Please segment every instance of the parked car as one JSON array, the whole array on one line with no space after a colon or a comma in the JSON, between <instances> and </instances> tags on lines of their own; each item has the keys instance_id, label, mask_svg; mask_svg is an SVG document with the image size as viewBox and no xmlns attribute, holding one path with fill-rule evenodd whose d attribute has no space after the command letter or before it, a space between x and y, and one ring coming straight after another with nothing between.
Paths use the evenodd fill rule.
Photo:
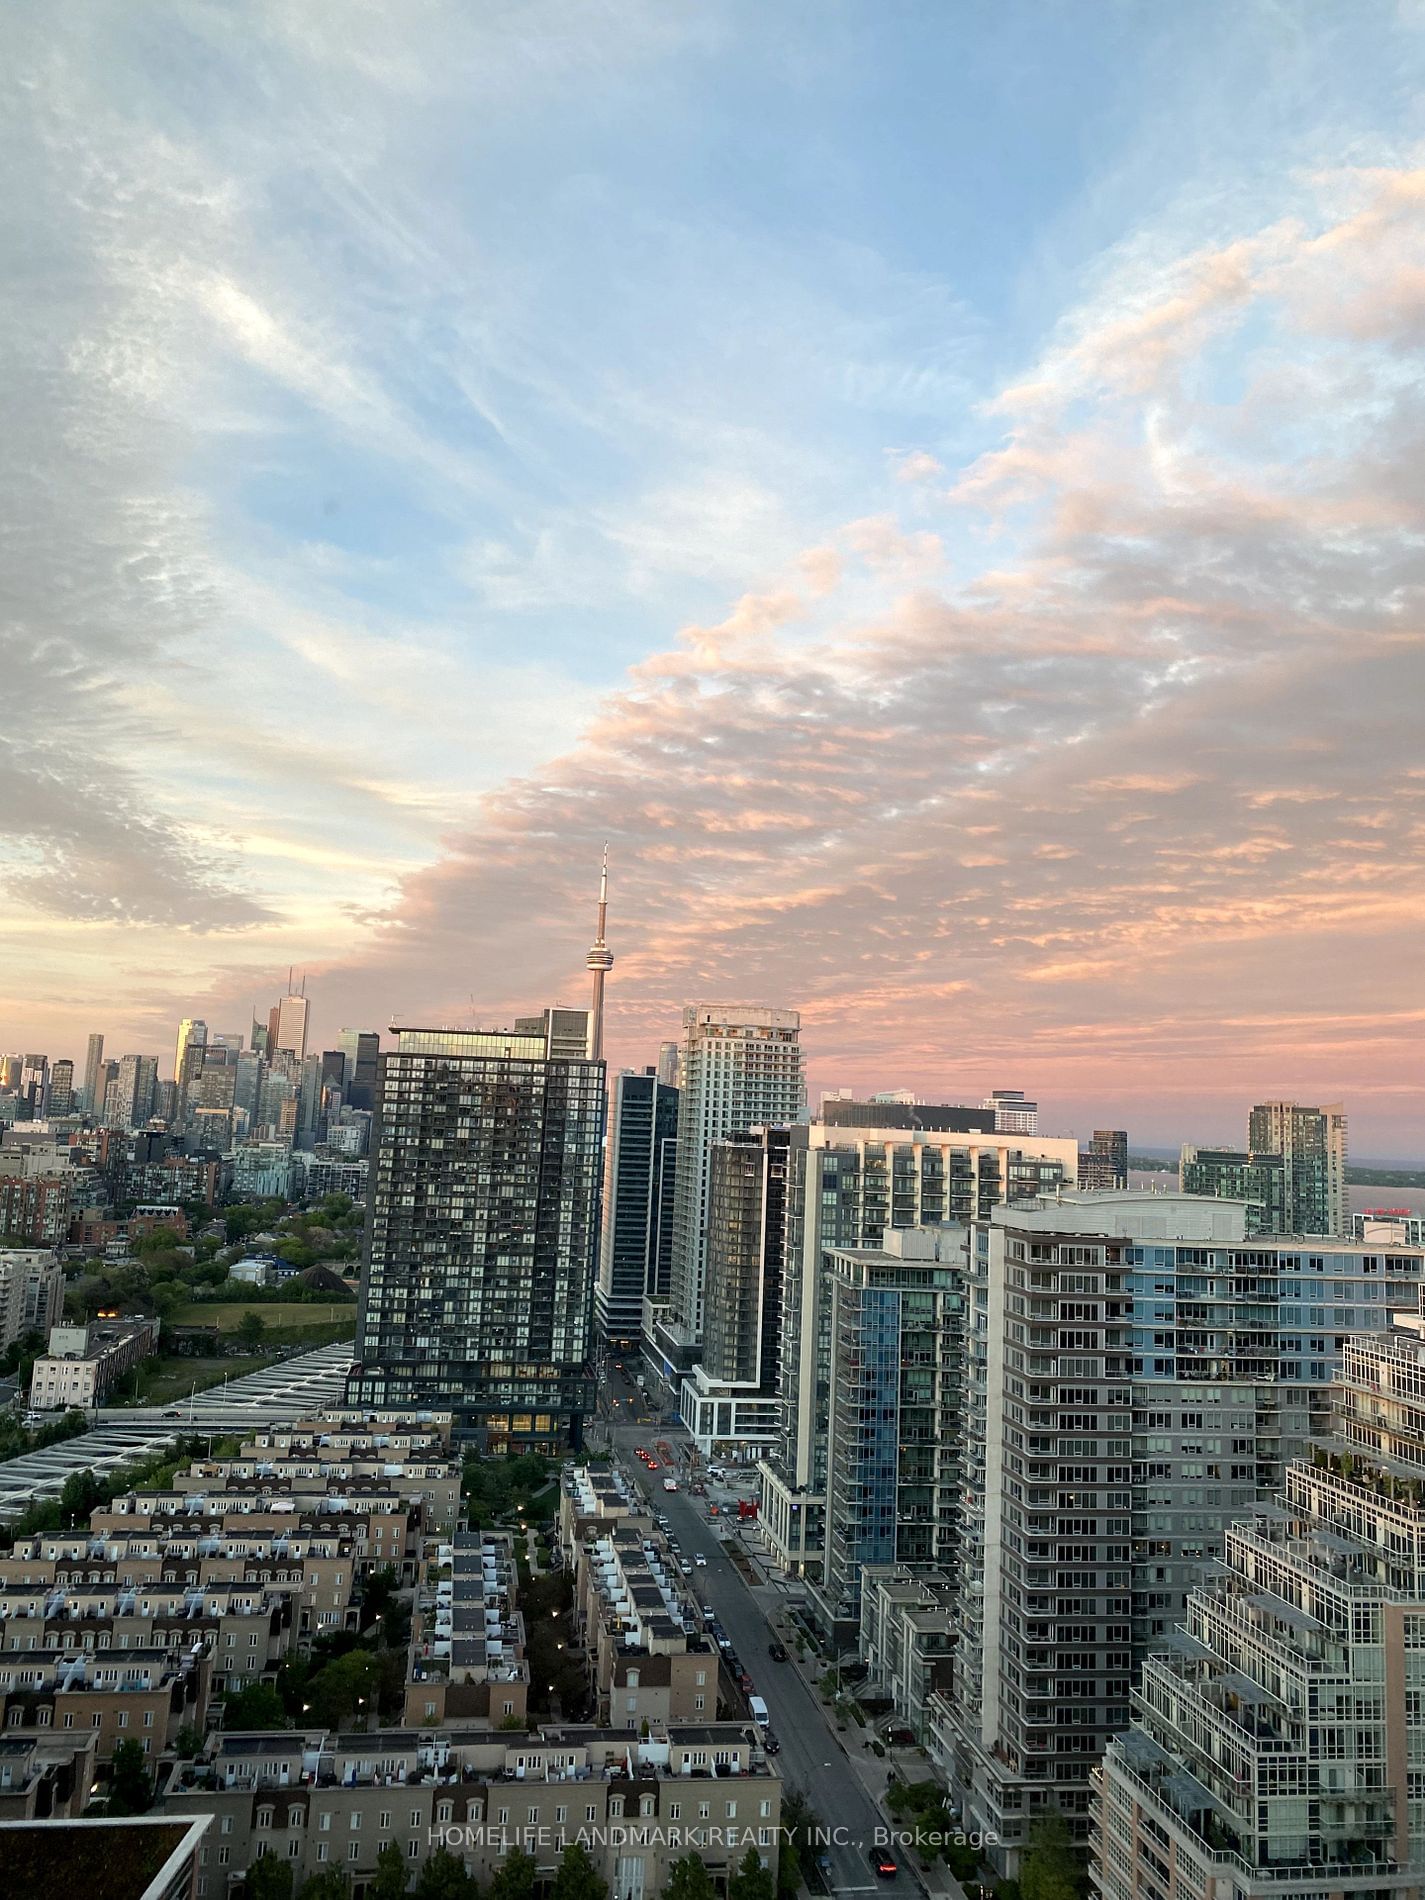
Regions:
<instances>
[{"instance_id":1,"label":"parked car","mask_svg":"<svg viewBox=\"0 0 1425 1900\"><path fill-rule=\"evenodd\" d=\"M694 1555L694 1563L700 1567L705 1567L707 1562L705 1554L697 1551Z\"/></svg>"},{"instance_id":2,"label":"parked car","mask_svg":"<svg viewBox=\"0 0 1425 1900\"><path fill-rule=\"evenodd\" d=\"M776 1755L780 1750L780 1742L771 1729L766 1729L763 1734L763 1745L765 1752L769 1755Z\"/></svg>"}]
</instances>

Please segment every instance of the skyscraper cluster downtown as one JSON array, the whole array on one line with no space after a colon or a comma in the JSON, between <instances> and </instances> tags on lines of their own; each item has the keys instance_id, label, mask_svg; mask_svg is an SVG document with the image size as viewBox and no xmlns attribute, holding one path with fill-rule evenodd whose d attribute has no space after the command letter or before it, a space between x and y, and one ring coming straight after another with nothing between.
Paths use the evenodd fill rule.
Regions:
<instances>
[{"instance_id":1,"label":"skyscraper cluster downtown","mask_svg":"<svg viewBox=\"0 0 1425 1900\"><path fill-rule=\"evenodd\" d=\"M36 1213L48 1142L119 1153L150 1198L195 1166L225 1167L239 1197L354 1187L367 1199L359 1305L344 1417L434 1417L473 1455L628 1453L608 1384L614 1367L639 1386L649 1434L676 1443L687 1474L743 1473L745 1575L823 1655L855 1669L859 1704L912 1738L962 1827L984 1843L986 1878L1021 1874L1051 1821L1083 1855L1100 1900L1421 1895L1425 1871L1425 1237L1412 1217L1350 1212L1343 1108L1269 1100L1249 1107L1242 1150L1185 1146L1175 1190L1130 1185L1127 1132L1097 1128L1089 1139L1040 1133L1038 1104L1009 1088L969 1105L840 1090L809 1113L798 1010L737 1002L694 1002L651 1063L608 1076L603 1058L608 867L604 866L587 1007L549 1005L502 1028L404 1026L341 1033L336 1050L308 1054L308 998L294 982L246 1040L182 1021L171 1083L142 1055L107 1063L94 1035L79 1088L72 1064L33 1054L1 1060L0 1230L35 1245L56 1243L55 1213Z\"/></svg>"}]
</instances>

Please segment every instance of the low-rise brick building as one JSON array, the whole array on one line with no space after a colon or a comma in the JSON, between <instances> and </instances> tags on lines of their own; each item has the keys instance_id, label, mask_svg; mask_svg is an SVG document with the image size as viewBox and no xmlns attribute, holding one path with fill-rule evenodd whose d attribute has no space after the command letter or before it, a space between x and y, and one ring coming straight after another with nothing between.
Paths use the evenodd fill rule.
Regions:
<instances>
[{"instance_id":1,"label":"low-rise brick building","mask_svg":"<svg viewBox=\"0 0 1425 1900\"><path fill-rule=\"evenodd\" d=\"M516 1845L535 1856L540 1883L551 1880L564 1845L582 1838L600 1873L620 1900L649 1900L664 1890L673 1861L695 1852L719 1886L751 1847L776 1870L783 1786L750 1724L656 1728L646 1739L588 1726L550 1727L530 1736L476 1730L252 1733L216 1736L201 1759L176 1765L162 1791L161 1806L171 1816L214 1815L199 1866L197 1900L224 1900L260 1854L269 1853L291 1864L295 1883L335 1867L359 1880L374 1873L380 1848L395 1841L413 1870L440 1845L446 1845L484 1883Z\"/></svg>"}]
</instances>

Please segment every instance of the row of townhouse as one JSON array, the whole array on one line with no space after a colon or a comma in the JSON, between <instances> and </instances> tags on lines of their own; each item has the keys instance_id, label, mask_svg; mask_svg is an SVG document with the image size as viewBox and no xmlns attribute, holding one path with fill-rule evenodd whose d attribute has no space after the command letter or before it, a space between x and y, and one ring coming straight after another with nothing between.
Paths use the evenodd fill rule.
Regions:
<instances>
[{"instance_id":1,"label":"row of townhouse","mask_svg":"<svg viewBox=\"0 0 1425 1900\"><path fill-rule=\"evenodd\" d=\"M193 1586L178 1581L129 1587L112 1583L7 1583L0 1586L0 1654L54 1650L94 1654L206 1645L213 1659L214 1687L219 1692L240 1689L272 1673L296 1645L297 1621L292 1590L240 1583Z\"/></svg>"},{"instance_id":2,"label":"row of townhouse","mask_svg":"<svg viewBox=\"0 0 1425 1900\"><path fill-rule=\"evenodd\" d=\"M152 1762L174 1747L181 1727L203 1728L207 1722L213 1675L212 1656L201 1638L191 1648L168 1645L92 1652L67 1646L0 1651L0 1734L29 1738L44 1733L95 1733L98 1761L108 1761L120 1740L134 1739Z\"/></svg>"},{"instance_id":3,"label":"row of townhouse","mask_svg":"<svg viewBox=\"0 0 1425 1900\"><path fill-rule=\"evenodd\" d=\"M565 1473L560 1516L563 1555L574 1581L574 1633L585 1649L596 1694L599 1719L610 1727L640 1733L644 1724L716 1720L720 1702L735 1703L738 1691L729 1679L720 1680L722 1661L679 1563L646 1510L615 1474L576 1467Z\"/></svg>"},{"instance_id":4,"label":"row of townhouse","mask_svg":"<svg viewBox=\"0 0 1425 1900\"><path fill-rule=\"evenodd\" d=\"M524 1620L517 1606L517 1581L513 1541L507 1533L457 1532L450 1543L437 1546L432 1579L418 1591L413 1608L410 1662L406 1696L406 1721L413 1726L486 1722L492 1727L524 1725L528 1713L529 1679Z\"/></svg>"},{"instance_id":5,"label":"row of townhouse","mask_svg":"<svg viewBox=\"0 0 1425 1900\"><path fill-rule=\"evenodd\" d=\"M257 1499L289 1498L296 1509L315 1510L344 1505L352 1509L382 1509L381 1500L393 1498L421 1507L421 1529L428 1534L448 1534L455 1529L460 1505L461 1471L447 1459L412 1458L386 1459L377 1454L328 1456L296 1453L270 1458L262 1454L222 1459L198 1459L174 1478L173 1492L186 1498L201 1497L211 1501L233 1500L235 1507Z\"/></svg>"},{"instance_id":6,"label":"row of townhouse","mask_svg":"<svg viewBox=\"0 0 1425 1900\"><path fill-rule=\"evenodd\" d=\"M327 1869L342 1869L362 1892L385 1845L396 1842L414 1870L439 1845L447 1845L481 1881L488 1880L516 1845L535 1856L540 1890L548 1890L564 1845L581 1840L619 1900L647 1900L664 1890L673 1861L695 1852L720 1888L751 1847L768 1868L776 1868L783 1788L774 1768L759 1757L751 1727L732 1723L651 1728L647 1737L587 1726L549 1727L534 1735L503 1735L485 1730L248 1733L215 1736L200 1759L176 1764L161 1794L162 1809L174 1817L214 1816L199 1856L196 1900L228 1900L258 1857L268 1853L292 1865L295 1885Z\"/></svg>"},{"instance_id":7,"label":"row of townhouse","mask_svg":"<svg viewBox=\"0 0 1425 1900\"><path fill-rule=\"evenodd\" d=\"M326 1629L354 1629L357 1615L355 1590L361 1575L357 1544L344 1521L296 1524L285 1518L274 1531L240 1518L234 1526L186 1517L178 1522L144 1519L120 1530L41 1534L25 1539L0 1560L0 1583L80 1586L110 1584L130 1589L159 1584L206 1589L231 1584L288 1592L293 1596L299 1639Z\"/></svg>"}]
</instances>

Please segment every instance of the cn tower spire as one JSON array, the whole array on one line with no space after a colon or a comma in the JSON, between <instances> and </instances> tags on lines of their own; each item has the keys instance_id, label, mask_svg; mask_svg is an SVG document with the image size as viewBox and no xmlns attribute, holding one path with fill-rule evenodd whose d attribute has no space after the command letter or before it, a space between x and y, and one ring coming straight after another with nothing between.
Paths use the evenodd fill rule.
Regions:
<instances>
[{"instance_id":1,"label":"cn tower spire","mask_svg":"<svg viewBox=\"0 0 1425 1900\"><path fill-rule=\"evenodd\" d=\"M608 848L605 842L601 867L596 939L588 952L586 963L592 978L592 995L589 1026L588 1051L590 1059L600 1060L603 1054L603 1021L605 978L614 961L605 941L607 910Z\"/></svg>"}]
</instances>

